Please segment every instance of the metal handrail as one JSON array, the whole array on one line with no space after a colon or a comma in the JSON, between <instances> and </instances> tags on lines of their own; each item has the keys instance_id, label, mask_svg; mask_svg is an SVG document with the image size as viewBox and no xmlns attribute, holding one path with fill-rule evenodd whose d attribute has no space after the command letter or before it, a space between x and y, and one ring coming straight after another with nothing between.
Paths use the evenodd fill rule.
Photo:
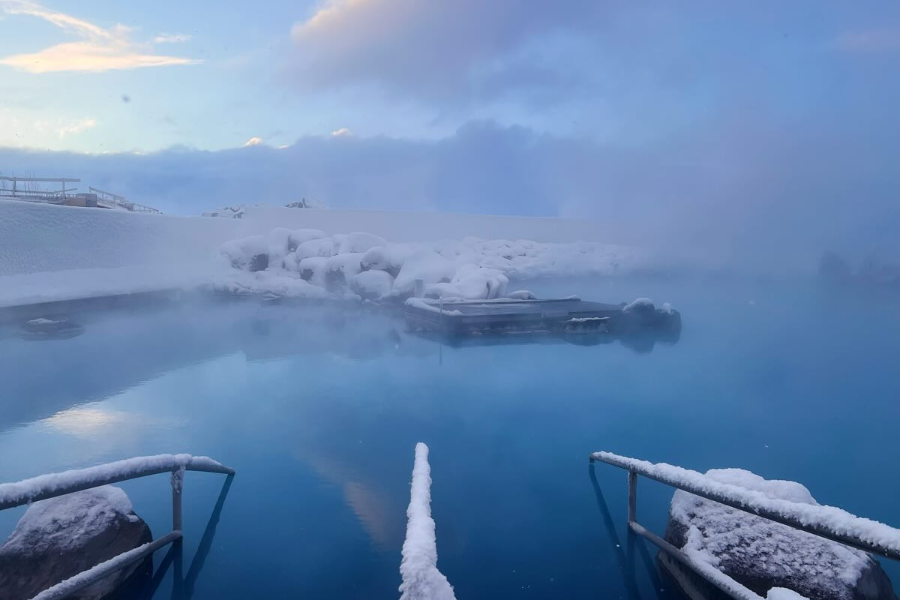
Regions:
<instances>
[{"instance_id":1,"label":"metal handrail","mask_svg":"<svg viewBox=\"0 0 900 600\"><path fill-rule=\"evenodd\" d=\"M44 475L14 483L0 484L0 511L105 485L167 472L171 474L173 522L172 531L151 542L120 554L60 582L38 594L31 600L58 600L70 596L112 573L140 561L160 548L182 539L182 496L184 471L213 472L233 477L235 470L206 457L195 457L183 454L142 457L55 474Z\"/></svg>"},{"instance_id":2,"label":"metal handrail","mask_svg":"<svg viewBox=\"0 0 900 600\"><path fill-rule=\"evenodd\" d=\"M674 478L657 468L655 464L606 452L595 452L589 455L590 462L600 461L628 471L628 525L630 530L649 541L679 562L687 566L710 583L730 596L742 600L763 600L760 596L709 564L694 559L678 548L646 529L636 521L636 504L637 480L639 475L747 513L857 549L900 561L900 550L891 544L872 542L855 535L838 533L827 527L824 523L800 519L789 514L784 514L727 494L723 491L701 487L683 479ZM691 476L704 477L700 472L683 470ZM900 534L899 530L880 524L884 527Z\"/></svg>"}]
</instances>

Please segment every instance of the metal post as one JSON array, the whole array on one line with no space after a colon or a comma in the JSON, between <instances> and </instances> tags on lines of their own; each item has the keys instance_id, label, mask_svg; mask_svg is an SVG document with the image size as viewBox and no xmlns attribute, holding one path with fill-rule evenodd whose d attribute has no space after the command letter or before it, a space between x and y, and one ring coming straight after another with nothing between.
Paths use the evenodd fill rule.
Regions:
<instances>
[{"instance_id":1,"label":"metal post","mask_svg":"<svg viewBox=\"0 0 900 600\"><path fill-rule=\"evenodd\" d=\"M631 524L636 522L636 511L637 473L634 471L628 470L628 523Z\"/></svg>"},{"instance_id":2,"label":"metal post","mask_svg":"<svg viewBox=\"0 0 900 600\"><path fill-rule=\"evenodd\" d=\"M184 473L184 468L173 471L171 476L172 492L173 531L182 531L182 493Z\"/></svg>"}]
</instances>

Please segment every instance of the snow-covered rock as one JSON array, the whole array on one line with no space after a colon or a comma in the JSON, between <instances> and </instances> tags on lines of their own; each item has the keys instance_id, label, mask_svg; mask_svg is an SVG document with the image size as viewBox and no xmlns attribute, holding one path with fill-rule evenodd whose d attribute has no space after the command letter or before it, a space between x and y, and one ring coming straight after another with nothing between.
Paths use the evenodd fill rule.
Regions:
<instances>
[{"instance_id":1,"label":"snow-covered rock","mask_svg":"<svg viewBox=\"0 0 900 600\"><path fill-rule=\"evenodd\" d=\"M383 247L387 245L387 241L383 238L369 233L359 232L355 232L347 235L340 244L339 252L342 254L347 253L364 253L374 247Z\"/></svg>"},{"instance_id":2,"label":"snow-covered rock","mask_svg":"<svg viewBox=\"0 0 900 600\"><path fill-rule=\"evenodd\" d=\"M294 251L299 245L309 241L325 238L327 236L323 231L316 229L296 229L291 232L289 239L289 250Z\"/></svg>"},{"instance_id":3,"label":"snow-covered rock","mask_svg":"<svg viewBox=\"0 0 900 600\"><path fill-rule=\"evenodd\" d=\"M429 298L486 300L505 297L509 277L528 278L555 274L564 275L617 272L620 266L619 250L615 247L593 243L543 244L526 240L485 240L474 238L413 243L392 243L377 235L361 232L327 235L320 230L275 228L266 236L257 236L233 241L222 245L221 251L236 268L250 271L267 270L292 279L299 273L302 279L335 295L344 296L347 289L358 289L364 298L395 299L402 300L414 295ZM640 299L623 309L642 320L657 318L658 313L650 300ZM215 289L239 288L254 282L242 276L211 282ZM308 288L288 283L276 287L302 292ZM378 270L389 275L370 275L355 281L358 273ZM257 288L256 293L277 293L273 289ZM528 299L528 292L521 290L515 298ZM275 280L266 276L256 280L259 284ZM387 294L383 291L389 280L392 286ZM667 305L663 312L674 313Z\"/></svg>"},{"instance_id":4,"label":"snow-covered rock","mask_svg":"<svg viewBox=\"0 0 900 600\"><path fill-rule=\"evenodd\" d=\"M235 268L251 271L258 271L266 269L269 263L269 242L265 236L257 235L224 243L220 247L220 253L226 257Z\"/></svg>"},{"instance_id":5,"label":"snow-covered rock","mask_svg":"<svg viewBox=\"0 0 900 600\"><path fill-rule=\"evenodd\" d=\"M341 288L349 283L352 278L362 271L361 260L364 254L360 253L348 253L344 254L339 254L327 259L325 276L326 282L326 287L333 290Z\"/></svg>"},{"instance_id":6,"label":"snow-covered rock","mask_svg":"<svg viewBox=\"0 0 900 600\"><path fill-rule=\"evenodd\" d=\"M400 586L401 600L455 600L453 589L446 577L437 568L437 556L435 522L431 514L431 473L428 458L429 448L423 443L417 443L415 453L415 460L412 476L410 502L407 512L408 520L406 536L402 549L402 561L400 567L402 582Z\"/></svg>"},{"instance_id":7,"label":"snow-covered rock","mask_svg":"<svg viewBox=\"0 0 900 600\"><path fill-rule=\"evenodd\" d=\"M456 274L457 268L455 264L438 253L428 249L423 249L408 257L400 270L394 283L394 293L399 294L408 294L414 291L417 279L426 284L432 284L451 281Z\"/></svg>"},{"instance_id":8,"label":"snow-covered rock","mask_svg":"<svg viewBox=\"0 0 900 600\"><path fill-rule=\"evenodd\" d=\"M273 265L280 265L290 250L289 245L292 232L286 228L280 227L272 230L267 237L268 241L268 264Z\"/></svg>"},{"instance_id":9,"label":"snow-covered rock","mask_svg":"<svg viewBox=\"0 0 900 600\"><path fill-rule=\"evenodd\" d=\"M314 285L324 288L326 284L326 271L329 258L314 256L302 260L298 262L297 270L300 274L301 278L309 282Z\"/></svg>"},{"instance_id":10,"label":"snow-covered rock","mask_svg":"<svg viewBox=\"0 0 900 600\"><path fill-rule=\"evenodd\" d=\"M213 211L209 211L202 213L202 217L230 218L231 219L240 219L244 217L246 213L246 206L242 204L235 206L228 206L219 208Z\"/></svg>"},{"instance_id":11,"label":"snow-covered rock","mask_svg":"<svg viewBox=\"0 0 900 600\"><path fill-rule=\"evenodd\" d=\"M493 299L503 295L509 280L503 273L496 269L468 264L460 268L450 282L459 292L459 296L468 299Z\"/></svg>"},{"instance_id":12,"label":"snow-covered rock","mask_svg":"<svg viewBox=\"0 0 900 600\"><path fill-rule=\"evenodd\" d=\"M131 503L122 489L108 485L37 502L31 505L19 521L14 531L0 548L0 597L7 599L29 599L43 590L116 555L152 541L150 529L144 521L134 513ZM92 585L79 593L78 598L86 600L106 597L136 577L147 575L148 561L123 569Z\"/></svg>"},{"instance_id":13,"label":"snow-covered rock","mask_svg":"<svg viewBox=\"0 0 900 600\"><path fill-rule=\"evenodd\" d=\"M309 240L301 243L296 247L295 252L298 260L313 257L318 257L331 258L335 253L335 242L330 238L326 237Z\"/></svg>"},{"instance_id":14,"label":"snow-covered rock","mask_svg":"<svg viewBox=\"0 0 900 600\"><path fill-rule=\"evenodd\" d=\"M373 270L357 273L350 281L350 290L365 299L379 300L389 296L393 286L393 277L385 271Z\"/></svg>"},{"instance_id":15,"label":"snow-covered rock","mask_svg":"<svg viewBox=\"0 0 900 600\"><path fill-rule=\"evenodd\" d=\"M763 596L773 588L785 588L812 600L896 600L890 581L878 563L866 553L711 501L678 489L672 499L665 539L695 559L711 565L748 588ZM768 480L742 469L715 469L707 472L706 477L713 481L752 491L774 500L783 500L802 505L818 506L808 489L796 482ZM788 592L776 592L768 598L789 598Z\"/></svg>"}]
</instances>

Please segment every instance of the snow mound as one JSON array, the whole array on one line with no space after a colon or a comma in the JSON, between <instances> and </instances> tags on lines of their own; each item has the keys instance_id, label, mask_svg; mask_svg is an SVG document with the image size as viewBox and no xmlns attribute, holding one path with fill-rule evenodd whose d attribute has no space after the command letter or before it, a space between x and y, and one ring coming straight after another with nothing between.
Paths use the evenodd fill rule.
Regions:
<instances>
[{"instance_id":1,"label":"snow mound","mask_svg":"<svg viewBox=\"0 0 900 600\"><path fill-rule=\"evenodd\" d=\"M233 267L246 270L260 270L265 267L259 257L266 257L265 262L268 266L269 241L265 236L259 235L231 241L225 243L220 246L220 253L228 259Z\"/></svg>"},{"instance_id":2,"label":"snow mound","mask_svg":"<svg viewBox=\"0 0 900 600\"><path fill-rule=\"evenodd\" d=\"M772 587L789 588L775 593L774 598L797 598L790 595L799 592L804 597L819 599L852 600L859 598L886 598L894 595L857 595L857 589L890 590L890 583L880 568L866 553L784 525L678 490L672 498L666 538L693 558L712 566L741 583L760 592ZM752 493L757 497L816 509L820 507L807 488L796 482L765 479L751 472L740 469L713 469L704 474L708 480Z\"/></svg>"},{"instance_id":3,"label":"snow mound","mask_svg":"<svg viewBox=\"0 0 900 600\"><path fill-rule=\"evenodd\" d=\"M655 306L652 300L648 298L638 298L624 306L622 310L626 313L644 310L651 311L655 310Z\"/></svg>"},{"instance_id":4,"label":"snow mound","mask_svg":"<svg viewBox=\"0 0 900 600\"><path fill-rule=\"evenodd\" d=\"M379 300L388 297L391 292L393 284L393 277L388 273L384 271L377 271L373 270L359 273L352 278L350 286L352 291L365 299L372 299Z\"/></svg>"},{"instance_id":5,"label":"snow mound","mask_svg":"<svg viewBox=\"0 0 900 600\"><path fill-rule=\"evenodd\" d=\"M323 231L316 229L296 229L291 232L289 240L289 250L294 251L301 244L306 242L324 238L328 236Z\"/></svg>"},{"instance_id":6,"label":"snow mound","mask_svg":"<svg viewBox=\"0 0 900 600\"><path fill-rule=\"evenodd\" d=\"M134 514L131 502L125 492L117 487L107 485L33 503L27 510L3 547L4 551L25 551L29 553L39 553L51 549L65 552L79 547L79 540L106 529L123 517L130 522L136 522L140 519Z\"/></svg>"},{"instance_id":7,"label":"snow mound","mask_svg":"<svg viewBox=\"0 0 900 600\"><path fill-rule=\"evenodd\" d=\"M431 513L431 474L428 460L429 448L423 443L417 443L415 451L415 461L412 475L410 504L407 511L408 521L406 537L402 550L402 561L400 567L402 582L400 586L401 600L455 600L453 589L446 577L437 568L437 556L435 526Z\"/></svg>"},{"instance_id":8,"label":"snow mound","mask_svg":"<svg viewBox=\"0 0 900 600\"><path fill-rule=\"evenodd\" d=\"M299 273L302 279L333 294L346 295L348 289L369 299L406 298L416 294L431 298L486 300L504 297L511 277L523 278L545 276L618 272L623 261L618 248L595 243L551 244L528 241L484 240L473 238L415 243L392 243L379 236L363 232L327 235L320 230L275 228L267 237L258 236L232 241L222 245L220 252L229 259L233 267L247 271L267 270L290 278ZM277 288L304 295L308 288L287 283L278 283ZM624 308L627 312L646 306L652 310L652 301L639 299ZM238 276L242 283L227 281L216 289L240 288L248 280ZM528 291L516 291L516 299L527 299L533 297ZM260 287L254 291L261 293L282 293L270 288ZM274 278L260 277L258 283L275 282ZM386 275L357 276L368 272L382 272ZM314 259L327 259L323 270L321 261L305 262Z\"/></svg>"},{"instance_id":9,"label":"snow mound","mask_svg":"<svg viewBox=\"0 0 900 600\"><path fill-rule=\"evenodd\" d=\"M343 240L340 246L339 253L364 253L374 247L383 247L387 245L387 241L383 238L369 233L359 232L355 232L347 235Z\"/></svg>"}]
</instances>

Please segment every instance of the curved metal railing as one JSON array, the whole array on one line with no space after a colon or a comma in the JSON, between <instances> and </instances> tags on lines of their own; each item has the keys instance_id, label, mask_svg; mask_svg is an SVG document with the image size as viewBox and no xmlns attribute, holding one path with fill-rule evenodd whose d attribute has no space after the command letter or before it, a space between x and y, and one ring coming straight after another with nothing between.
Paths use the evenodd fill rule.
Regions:
<instances>
[{"instance_id":1,"label":"curved metal railing","mask_svg":"<svg viewBox=\"0 0 900 600\"><path fill-rule=\"evenodd\" d=\"M0 511L105 485L167 472L171 474L173 521L172 531L153 541L123 553L54 585L36 596L31 600L58 600L70 596L114 572L140 561L157 550L182 538L182 503L183 477L185 471L197 471L223 474L232 477L236 471L206 457L196 457L185 454L173 455L169 454L128 459L87 468L40 476L13 483L0 484Z\"/></svg>"},{"instance_id":2,"label":"curved metal railing","mask_svg":"<svg viewBox=\"0 0 900 600\"><path fill-rule=\"evenodd\" d=\"M760 596L710 565L693 559L680 549L646 529L636 521L636 500L638 475L777 523L848 546L891 559L900 561L900 531L884 524L858 517L832 507L817 507L831 511L840 511L849 522L869 531L868 537L853 531L850 524L837 530L829 520L801 510L809 507L805 504L792 511L792 503L786 501L778 505L768 506L766 501L758 501L735 492L733 487L709 480L701 473L667 465L658 464L606 452L590 453L590 462L600 461L628 471L628 525L630 530L654 544L672 558L688 567L716 587L730 596L742 600L764 600Z\"/></svg>"}]
</instances>

